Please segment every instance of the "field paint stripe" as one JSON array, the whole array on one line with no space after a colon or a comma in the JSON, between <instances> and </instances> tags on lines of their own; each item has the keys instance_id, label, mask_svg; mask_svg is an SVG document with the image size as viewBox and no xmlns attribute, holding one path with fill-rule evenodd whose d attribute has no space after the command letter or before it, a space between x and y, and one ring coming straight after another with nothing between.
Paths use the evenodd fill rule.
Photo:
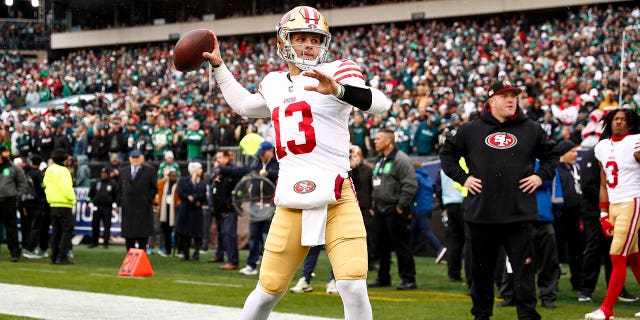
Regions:
<instances>
[{"instance_id":1,"label":"field paint stripe","mask_svg":"<svg viewBox=\"0 0 640 320\"><path fill-rule=\"evenodd\" d=\"M67 273L66 271L58 270L43 269L33 268L19 268L19 270L29 271L47 273L53 273L62 274Z\"/></svg>"},{"instance_id":2,"label":"field paint stripe","mask_svg":"<svg viewBox=\"0 0 640 320\"><path fill-rule=\"evenodd\" d=\"M203 319L211 320L214 316L216 320L239 319L241 314L241 308L224 307L165 300L67 290L0 283L0 314L14 315L49 320L82 320L99 318L105 320L137 319L142 320L164 320L183 319L186 311L189 319L196 320ZM325 318L273 312L269 320L329 320ZM238 301L239 306L243 301Z\"/></svg>"},{"instance_id":3,"label":"field paint stripe","mask_svg":"<svg viewBox=\"0 0 640 320\"><path fill-rule=\"evenodd\" d=\"M243 287L242 285L232 284L215 283L205 282L196 281L182 280L174 280L173 282L177 283L186 284L193 284L198 285L213 286L232 287Z\"/></svg>"}]
</instances>

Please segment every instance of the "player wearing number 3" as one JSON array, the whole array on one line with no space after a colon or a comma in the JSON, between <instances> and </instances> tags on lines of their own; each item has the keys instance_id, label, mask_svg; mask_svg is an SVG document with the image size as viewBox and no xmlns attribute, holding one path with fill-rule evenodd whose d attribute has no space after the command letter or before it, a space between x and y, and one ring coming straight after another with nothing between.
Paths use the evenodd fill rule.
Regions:
<instances>
[{"instance_id":1,"label":"player wearing number 3","mask_svg":"<svg viewBox=\"0 0 640 320\"><path fill-rule=\"evenodd\" d=\"M353 107L376 114L382 114L390 108L391 102L381 91L366 86L364 78L357 64L350 60L326 62L331 37L326 19L313 7L299 6L286 13L277 26L278 55L288 63L289 72L271 72L264 77L257 93L252 94L240 85L223 63L218 43L212 52L203 54L214 67L215 78L226 100L235 111L244 116L260 118L271 117L276 134L276 151L280 168L275 200L277 208L265 245L265 250L260 270L259 284L246 299L241 319L265 319L287 290L290 282L306 255L311 245L325 244L336 278L336 284L344 305L346 319L373 319L366 286L367 264L366 231L350 180L344 179L349 169L349 141L348 120ZM313 206L297 200L312 197Z\"/></svg>"},{"instance_id":2,"label":"player wearing number 3","mask_svg":"<svg viewBox=\"0 0 640 320\"><path fill-rule=\"evenodd\" d=\"M638 251L638 234L640 214L640 119L634 111L629 109L616 109L607 114L604 119L603 139L595 146L594 153L601 166L600 202L601 214L601 222L604 234L609 237L613 237L609 253L612 261L612 272L605 299L599 309L585 315L585 319L598 320L604 320L613 319L613 308L624 284L626 276L627 261L637 281L640 282L640 255ZM634 316L640 316L640 312Z\"/></svg>"}]
</instances>

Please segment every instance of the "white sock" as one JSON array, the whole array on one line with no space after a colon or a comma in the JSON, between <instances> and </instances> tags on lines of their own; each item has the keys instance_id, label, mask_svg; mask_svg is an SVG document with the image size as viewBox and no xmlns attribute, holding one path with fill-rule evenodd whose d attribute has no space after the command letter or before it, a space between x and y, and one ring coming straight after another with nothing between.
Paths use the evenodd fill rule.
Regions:
<instances>
[{"instance_id":1,"label":"white sock","mask_svg":"<svg viewBox=\"0 0 640 320\"><path fill-rule=\"evenodd\" d=\"M359 280L336 280L336 285L344 306L345 312L345 320L356 319L368 320L373 319L371 306L369 300L367 290L366 279L361 279Z\"/></svg>"},{"instance_id":2,"label":"white sock","mask_svg":"<svg viewBox=\"0 0 640 320\"><path fill-rule=\"evenodd\" d=\"M257 285L247 298L243 307L241 318L241 320L258 320L267 319L275 305L277 304L284 295L284 293L277 295L273 295L266 292L258 285Z\"/></svg>"}]
</instances>

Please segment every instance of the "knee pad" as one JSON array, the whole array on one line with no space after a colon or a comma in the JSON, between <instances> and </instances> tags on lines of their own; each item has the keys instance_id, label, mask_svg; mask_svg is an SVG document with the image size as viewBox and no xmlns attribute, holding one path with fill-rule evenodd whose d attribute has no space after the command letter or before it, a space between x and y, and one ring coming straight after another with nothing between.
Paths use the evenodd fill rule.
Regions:
<instances>
[{"instance_id":1,"label":"knee pad","mask_svg":"<svg viewBox=\"0 0 640 320\"><path fill-rule=\"evenodd\" d=\"M368 262L366 258L354 256L341 261L342 263L334 268L333 270L336 280L349 280L366 279L368 270Z\"/></svg>"},{"instance_id":2,"label":"knee pad","mask_svg":"<svg viewBox=\"0 0 640 320\"><path fill-rule=\"evenodd\" d=\"M262 289L266 292L273 295L279 295L286 292L291 281L291 279L285 279L282 277L282 273L270 271L263 270L261 269L259 280L259 284Z\"/></svg>"}]
</instances>

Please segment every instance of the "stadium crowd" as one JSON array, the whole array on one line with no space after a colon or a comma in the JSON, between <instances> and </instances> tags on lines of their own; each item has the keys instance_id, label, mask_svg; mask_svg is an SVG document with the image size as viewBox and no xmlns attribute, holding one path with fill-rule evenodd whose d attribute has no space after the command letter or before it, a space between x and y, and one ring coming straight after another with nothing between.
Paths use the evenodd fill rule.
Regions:
<instances>
[{"instance_id":1,"label":"stadium crowd","mask_svg":"<svg viewBox=\"0 0 640 320\"><path fill-rule=\"evenodd\" d=\"M417 21L333 30L330 59L350 58L358 63L369 85L385 92L394 102L389 112L382 116L373 116L356 111L350 128L353 144L359 147L365 159L377 155L373 140L381 129L393 130L395 146L408 155L434 158L445 138L454 133L460 124L475 119L484 108L490 84L508 80L523 89L518 102L529 118L539 122L550 140L570 141L568 152L578 145L592 148L602 130L598 122L607 110L623 106L640 114L640 37L637 32L629 32L625 47L624 76L620 84L620 38L622 27L640 24L640 7L610 5L604 6L586 6L569 10L563 19L521 14L483 19ZM247 134L255 132L271 143L275 142L267 119L250 120L237 114L227 105L206 67L185 75L171 66L171 43L136 48L85 49L72 52L56 60L30 63L18 54L0 54L0 103L2 128L0 144L10 150L13 157L26 160L36 154L46 161L55 149L66 149L78 163L85 154L92 163L125 162L128 156L137 151L152 163L159 164L170 150L178 161L199 161L223 147L237 146ZM250 40L240 37L220 38L225 63L244 86L255 92L267 72L286 69L277 55L275 38L271 35ZM90 93L94 98L56 108L46 104L48 100ZM581 290L579 280L572 281L575 290ZM582 261L572 256L572 268ZM461 280L460 274L450 275L453 280Z\"/></svg>"},{"instance_id":2,"label":"stadium crowd","mask_svg":"<svg viewBox=\"0 0 640 320\"><path fill-rule=\"evenodd\" d=\"M393 128L400 149L414 155L434 155L439 146L437 136L474 117L484 106L487 88L493 80L509 80L527 89L519 105L533 118L548 126L550 138L574 135L580 141L579 131L586 126L589 112L598 107L625 105L638 110L639 61L638 32L628 33L623 84L619 86L619 37L621 28L638 22L640 8L609 7L585 7L569 12L566 20L553 19L533 25L524 14L507 19L461 20L448 24L439 20L343 29L334 33L330 55L335 59L350 57L359 63L371 86L383 89L395 102L391 111L383 117L355 117L353 128L354 144L359 145L368 157L376 154L370 142L379 127ZM106 161L108 152L120 152L123 156L133 149L139 149L151 159L162 159L162 152L171 147L178 160L202 158L200 151L187 156L187 145L235 146L246 133L256 131L266 136L268 120L247 121L230 110L204 67L196 72L182 74L171 67L171 44L155 46L97 50L84 49L70 53L58 60L27 63L21 55L5 54L0 55L0 97L1 119L6 130L0 138L3 144L11 148L13 156L26 156L35 152L47 155L47 137L66 136L66 145L74 156L86 153L91 160ZM277 58L275 39L268 35L254 42L234 37L220 40L227 64L249 89L256 90L266 72L283 69L283 63ZM98 99L59 109L48 108L37 110L28 107L49 100L84 93L95 94ZM170 143L164 145L165 150L154 150L154 132L170 130ZM216 137L221 128L231 129L235 135ZM187 139L181 133L187 130L198 132L198 137ZM622 91L622 101L617 101L619 87Z\"/></svg>"}]
</instances>

